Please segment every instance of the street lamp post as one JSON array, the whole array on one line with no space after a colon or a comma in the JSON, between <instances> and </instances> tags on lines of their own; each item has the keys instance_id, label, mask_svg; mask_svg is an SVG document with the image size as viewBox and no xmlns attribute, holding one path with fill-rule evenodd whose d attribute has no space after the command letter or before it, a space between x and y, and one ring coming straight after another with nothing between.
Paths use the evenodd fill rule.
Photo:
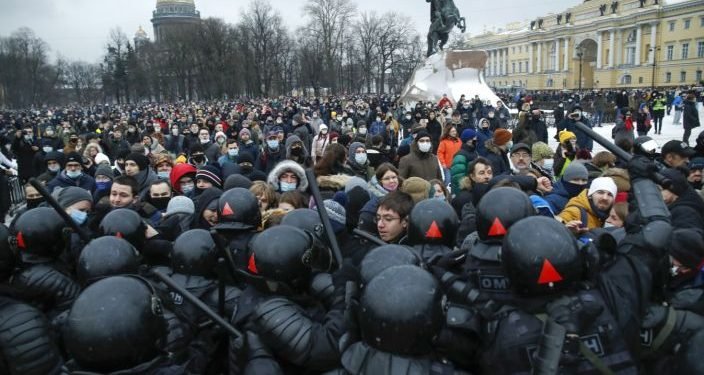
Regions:
<instances>
[{"instance_id":1,"label":"street lamp post","mask_svg":"<svg viewBox=\"0 0 704 375\"><path fill-rule=\"evenodd\" d=\"M579 72L578 81L579 79L578 87L578 91L581 92L582 88L582 70L583 54L584 56L583 50L581 46L576 46L577 51L577 55L579 58Z\"/></svg>"},{"instance_id":2,"label":"street lamp post","mask_svg":"<svg viewBox=\"0 0 704 375\"><path fill-rule=\"evenodd\" d=\"M652 47L648 50L654 55L652 55L653 61L652 67L651 86L651 92L655 91L654 90L655 84L655 75L657 60L657 51L661 49L660 48L659 46L657 47Z\"/></svg>"}]
</instances>

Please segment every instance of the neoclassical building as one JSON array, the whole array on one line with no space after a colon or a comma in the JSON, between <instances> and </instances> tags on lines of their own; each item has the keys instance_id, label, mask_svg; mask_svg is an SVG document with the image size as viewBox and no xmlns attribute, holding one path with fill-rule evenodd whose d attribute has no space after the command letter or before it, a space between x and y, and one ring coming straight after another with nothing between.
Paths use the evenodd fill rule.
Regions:
<instances>
[{"instance_id":1,"label":"neoclassical building","mask_svg":"<svg viewBox=\"0 0 704 375\"><path fill-rule=\"evenodd\" d=\"M584 0L583 3L556 14L551 14L529 21L509 24L503 29L471 37L466 40L466 48L487 50L489 57L484 73L488 83L495 88L518 87L543 90L621 88L645 88L696 84L702 81L704 66L704 0Z\"/></svg>"}]
</instances>

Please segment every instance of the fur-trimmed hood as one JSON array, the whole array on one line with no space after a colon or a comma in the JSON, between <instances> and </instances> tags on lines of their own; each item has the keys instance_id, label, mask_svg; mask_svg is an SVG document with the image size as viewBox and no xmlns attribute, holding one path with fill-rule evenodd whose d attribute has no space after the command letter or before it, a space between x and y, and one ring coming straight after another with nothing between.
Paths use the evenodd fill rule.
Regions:
<instances>
[{"instance_id":1,"label":"fur-trimmed hood","mask_svg":"<svg viewBox=\"0 0 704 375\"><path fill-rule=\"evenodd\" d=\"M485 147L488 152L493 153L499 155L501 155L508 152L503 151L494 143L493 139L488 139L485 143Z\"/></svg>"},{"instance_id":2,"label":"fur-trimmed hood","mask_svg":"<svg viewBox=\"0 0 704 375\"><path fill-rule=\"evenodd\" d=\"M275 191L280 191L279 180L279 176L285 172L289 171L295 173L299 179L299 183L297 189L300 192L305 192L307 189L309 184L304 170L302 166L294 161L290 160L284 160L280 162L272 169L267 178L267 183L273 186Z\"/></svg>"},{"instance_id":3,"label":"fur-trimmed hood","mask_svg":"<svg viewBox=\"0 0 704 375\"><path fill-rule=\"evenodd\" d=\"M350 180L351 176L346 175L342 174L338 174L334 175L330 175L318 176L316 179L320 188L320 189L329 190L339 191L344 190L347 184Z\"/></svg>"}]
</instances>

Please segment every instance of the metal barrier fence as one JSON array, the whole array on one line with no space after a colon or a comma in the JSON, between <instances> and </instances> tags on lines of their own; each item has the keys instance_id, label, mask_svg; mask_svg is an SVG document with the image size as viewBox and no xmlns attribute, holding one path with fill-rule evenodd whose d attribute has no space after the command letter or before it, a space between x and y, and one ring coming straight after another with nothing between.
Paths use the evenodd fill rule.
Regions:
<instances>
[{"instance_id":1,"label":"metal barrier fence","mask_svg":"<svg viewBox=\"0 0 704 375\"><path fill-rule=\"evenodd\" d=\"M25 192L20 180L17 176L8 176L8 186L10 194L11 206L17 206L25 203Z\"/></svg>"}]
</instances>

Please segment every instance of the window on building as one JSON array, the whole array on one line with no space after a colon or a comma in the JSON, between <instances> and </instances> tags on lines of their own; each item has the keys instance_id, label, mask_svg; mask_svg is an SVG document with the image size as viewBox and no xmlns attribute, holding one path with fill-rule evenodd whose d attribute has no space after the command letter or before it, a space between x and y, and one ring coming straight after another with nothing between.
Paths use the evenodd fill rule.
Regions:
<instances>
[{"instance_id":1,"label":"window on building","mask_svg":"<svg viewBox=\"0 0 704 375\"><path fill-rule=\"evenodd\" d=\"M609 59L610 51L611 50L607 49L605 55L605 60L608 64L608 61L610 61Z\"/></svg>"},{"instance_id":2,"label":"window on building","mask_svg":"<svg viewBox=\"0 0 704 375\"><path fill-rule=\"evenodd\" d=\"M689 29L691 24L691 20L690 19L686 19L685 21L684 19L684 29Z\"/></svg>"},{"instance_id":3,"label":"window on building","mask_svg":"<svg viewBox=\"0 0 704 375\"><path fill-rule=\"evenodd\" d=\"M702 80L702 72L701 70L697 70L696 73L696 82L701 82Z\"/></svg>"},{"instance_id":4,"label":"window on building","mask_svg":"<svg viewBox=\"0 0 704 375\"><path fill-rule=\"evenodd\" d=\"M518 48L518 52L521 53L522 53L522 46L519 46Z\"/></svg>"},{"instance_id":5,"label":"window on building","mask_svg":"<svg viewBox=\"0 0 704 375\"><path fill-rule=\"evenodd\" d=\"M681 57L683 59L687 59L688 57L688 55L689 43L684 43L682 44Z\"/></svg>"},{"instance_id":6,"label":"window on building","mask_svg":"<svg viewBox=\"0 0 704 375\"><path fill-rule=\"evenodd\" d=\"M553 79L548 79L546 83L546 86L549 87L553 87Z\"/></svg>"},{"instance_id":7,"label":"window on building","mask_svg":"<svg viewBox=\"0 0 704 375\"><path fill-rule=\"evenodd\" d=\"M704 17L700 17L700 27L704 27Z\"/></svg>"},{"instance_id":8,"label":"window on building","mask_svg":"<svg viewBox=\"0 0 704 375\"><path fill-rule=\"evenodd\" d=\"M697 44L697 57L700 58L704 57L704 41L699 41Z\"/></svg>"},{"instance_id":9,"label":"window on building","mask_svg":"<svg viewBox=\"0 0 704 375\"><path fill-rule=\"evenodd\" d=\"M640 84L644 83L643 82L643 77L639 77L638 82Z\"/></svg>"},{"instance_id":10,"label":"window on building","mask_svg":"<svg viewBox=\"0 0 704 375\"><path fill-rule=\"evenodd\" d=\"M516 65L514 61L512 64L512 73L516 73Z\"/></svg>"},{"instance_id":11,"label":"window on building","mask_svg":"<svg viewBox=\"0 0 704 375\"><path fill-rule=\"evenodd\" d=\"M668 47L667 45L666 55L666 59L669 61L673 60L674 51L674 47L673 45L669 45Z\"/></svg>"},{"instance_id":12,"label":"window on building","mask_svg":"<svg viewBox=\"0 0 704 375\"><path fill-rule=\"evenodd\" d=\"M680 82L685 82L686 80L686 73L687 72L683 71L681 72L680 73Z\"/></svg>"},{"instance_id":13,"label":"window on building","mask_svg":"<svg viewBox=\"0 0 704 375\"><path fill-rule=\"evenodd\" d=\"M675 30L675 21L670 21L669 24L669 31L672 32Z\"/></svg>"},{"instance_id":14,"label":"window on building","mask_svg":"<svg viewBox=\"0 0 704 375\"><path fill-rule=\"evenodd\" d=\"M631 75L624 75L622 78L621 83L626 85L631 84L632 79Z\"/></svg>"},{"instance_id":15,"label":"window on building","mask_svg":"<svg viewBox=\"0 0 704 375\"><path fill-rule=\"evenodd\" d=\"M628 47L626 50L626 64L629 65L633 65L635 62L635 54L636 50L635 47Z\"/></svg>"},{"instance_id":16,"label":"window on building","mask_svg":"<svg viewBox=\"0 0 704 375\"><path fill-rule=\"evenodd\" d=\"M512 54L515 54L516 52L516 48L514 47L512 47Z\"/></svg>"},{"instance_id":17,"label":"window on building","mask_svg":"<svg viewBox=\"0 0 704 375\"><path fill-rule=\"evenodd\" d=\"M672 79L672 75L671 72L666 72L665 77L665 81L666 83L670 83Z\"/></svg>"}]
</instances>

